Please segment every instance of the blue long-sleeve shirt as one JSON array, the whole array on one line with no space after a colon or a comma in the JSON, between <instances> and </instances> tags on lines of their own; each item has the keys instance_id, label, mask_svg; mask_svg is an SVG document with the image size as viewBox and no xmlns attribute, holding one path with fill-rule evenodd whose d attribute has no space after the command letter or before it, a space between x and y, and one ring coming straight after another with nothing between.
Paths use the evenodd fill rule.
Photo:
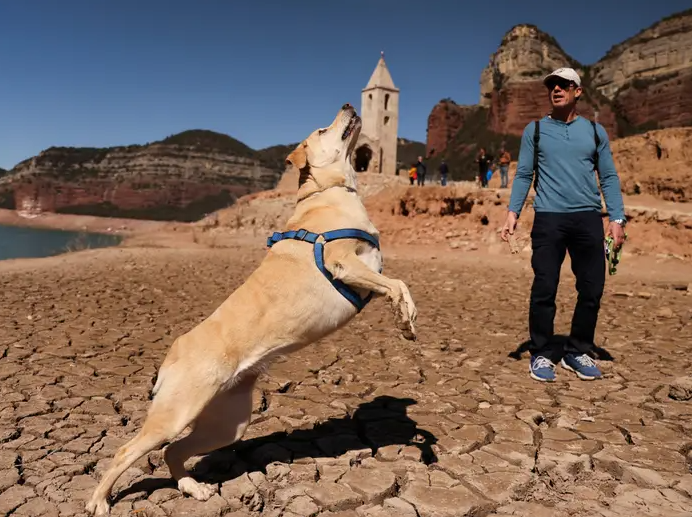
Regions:
<instances>
[{"instance_id":1,"label":"blue long-sleeve shirt","mask_svg":"<svg viewBox=\"0 0 692 517\"><path fill-rule=\"evenodd\" d=\"M623 198L609 143L608 135L603 126L597 123L596 128L600 139L597 168L594 159L595 141L591 121L579 116L568 123L553 119L547 116L540 120L540 131L538 165L538 181L533 205L536 212L554 212L601 211L602 205L594 167L598 170L599 181L610 220L625 219ZM513 183L509 206L509 210L519 215L525 202L533 180L534 122L530 122L523 131L516 173Z\"/></svg>"}]
</instances>

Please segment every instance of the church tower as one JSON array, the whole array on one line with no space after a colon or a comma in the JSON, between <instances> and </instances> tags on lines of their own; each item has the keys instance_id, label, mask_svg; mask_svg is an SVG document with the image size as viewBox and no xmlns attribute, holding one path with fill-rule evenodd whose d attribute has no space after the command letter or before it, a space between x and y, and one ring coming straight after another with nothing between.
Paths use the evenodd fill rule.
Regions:
<instances>
[{"instance_id":1,"label":"church tower","mask_svg":"<svg viewBox=\"0 0 692 517\"><path fill-rule=\"evenodd\" d=\"M397 153L399 90L395 86L384 60L384 52L381 52L381 56L366 86L362 91L361 104L362 131L370 140L375 148L372 151L374 161L376 165L373 171L390 175L396 174L397 168Z\"/></svg>"}]
</instances>

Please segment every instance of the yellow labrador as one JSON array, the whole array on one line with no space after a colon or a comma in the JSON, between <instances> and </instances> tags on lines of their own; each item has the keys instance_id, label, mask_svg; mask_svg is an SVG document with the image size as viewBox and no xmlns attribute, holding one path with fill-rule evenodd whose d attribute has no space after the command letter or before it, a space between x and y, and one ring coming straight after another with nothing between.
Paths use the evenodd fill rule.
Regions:
<instances>
[{"instance_id":1,"label":"yellow labrador","mask_svg":"<svg viewBox=\"0 0 692 517\"><path fill-rule=\"evenodd\" d=\"M117 478L143 455L174 439L190 425L192 432L167 446L164 458L181 492L199 500L208 500L218 487L196 482L185 469L184 462L191 457L227 446L241 438L251 418L253 388L258 375L277 355L290 353L312 343L342 327L359 312L372 294L386 296L392 306L398 327L407 339L415 340L416 309L408 289L402 281L388 278L381 274L382 262L377 233L356 191L356 174L350 159L361 128L361 120L352 106L345 104L330 126L316 130L291 153L286 160L301 172L296 207L284 233L275 233L268 241L269 251L259 267L203 322L174 341L160 369L153 391L154 398L142 428L134 438L118 450L87 505L87 512L100 516L109 514L108 495Z\"/></svg>"}]
</instances>

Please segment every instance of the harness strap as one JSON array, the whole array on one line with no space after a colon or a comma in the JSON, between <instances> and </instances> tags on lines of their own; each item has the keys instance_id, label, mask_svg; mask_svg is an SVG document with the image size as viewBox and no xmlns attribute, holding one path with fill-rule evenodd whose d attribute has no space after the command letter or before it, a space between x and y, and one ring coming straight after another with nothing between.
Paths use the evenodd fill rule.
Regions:
<instances>
[{"instance_id":1,"label":"harness strap","mask_svg":"<svg viewBox=\"0 0 692 517\"><path fill-rule=\"evenodd\" d=\"M271 248L275 244L279 241L289 239L307 242L314 245L314 256L317 267L336 289L343 296L356 307L359 313L373 297L372 291L363 299L349 286L339 280L333 278L333 276L326 268L324 262L324 244L331 241L348 238L362 240L371 244L379 250L380 249L379 240L370 234L360 229L342 229L325 232L320 234L302 229L295 231L275 232L267 239L267 246ZM322 240L318 241L321 236Z\"/></svg>"}]
</instances>

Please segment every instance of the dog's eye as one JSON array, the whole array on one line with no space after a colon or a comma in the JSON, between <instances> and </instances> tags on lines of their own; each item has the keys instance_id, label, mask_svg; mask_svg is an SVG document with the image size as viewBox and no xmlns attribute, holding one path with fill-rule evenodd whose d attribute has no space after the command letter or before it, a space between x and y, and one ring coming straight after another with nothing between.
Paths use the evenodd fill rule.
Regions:
<instances>
[{"instance_id":1,"label":"dog's eye","mask_svg":"<svg viewBox=\"0 0 692 517\"><path fill-rule=\"evenodd\" d=\"M319 136L320 135L324 134L327 130L328 129L319 129L318 132Z\"/></svg>"}]
</instances>

